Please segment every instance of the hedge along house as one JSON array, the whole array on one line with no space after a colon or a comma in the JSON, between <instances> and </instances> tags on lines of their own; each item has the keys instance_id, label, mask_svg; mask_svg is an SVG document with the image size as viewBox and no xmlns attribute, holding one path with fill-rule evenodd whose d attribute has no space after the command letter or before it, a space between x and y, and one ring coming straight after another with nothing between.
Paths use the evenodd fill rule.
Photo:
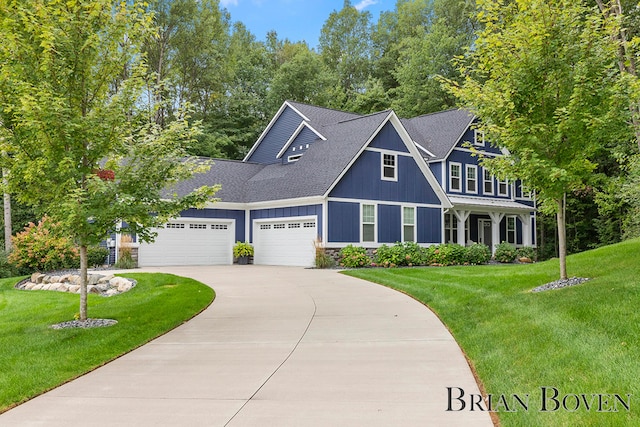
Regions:
<instances>
[{"instance_id":1,"label":"hedge along house","mask_svg":"<svg viewBox=\"0 0 640 427\"><path fill-rule=\"evenodd\" d=\"M473 117L460 109L404 120L390 110L368 115L360 115L288 101L281 107L243 161L216 160L210 170L176 186L175 190L179 195L202 185L222 184L222 189L217 194L219 200L203 209L189 209L157 231L156 243L139 245L138 260L140 266L220 264L232 264L232 246L235 241L249 241L255 246L254 264L313 266L316 245L337 250L350 244L373 248L397 242L416 242L424 246L451 241L466 244L471 241L481 241L492 246L503 239L522 245L531 245L535 229L533 200L516 200L521 185L492 180L492 193L482 180L484 172L464 144L465 138L473 137ZM486 144L483 149L489 155L504 154Z\"/></svg>"}]
</instances>

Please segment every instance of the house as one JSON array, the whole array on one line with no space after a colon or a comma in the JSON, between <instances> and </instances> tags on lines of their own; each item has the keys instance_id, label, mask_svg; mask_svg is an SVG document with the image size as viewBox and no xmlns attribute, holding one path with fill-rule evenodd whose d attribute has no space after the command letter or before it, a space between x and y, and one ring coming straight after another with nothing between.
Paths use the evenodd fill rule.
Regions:
<instances>
[{"instance_id":1,"label":"house","mask_svg":"<svg viewBox=\"0 0 640 427\"><path fill-rule=\"evenodd\" d=\"M155 243L138 245L139 266L221 264L232 264L232 247L235 241L250 241L255 247L254 264L313 266L316 244L335 251L350 244L373 248L397 242L416 242L424 246L446 242L481 242L493 247L502 240L527 247L535 244L535 210L532 198L519 182L498 181L479 165L468 144L472 144L488 157L506 154L487 143L474 129L474 117L464 110L453 110L402 120L391 109L366 116L287 101L281 107L242 161L216 160L210 170L178 185L174 190L180 195L202 185L222 184L217 201L202 209L189 209L160 229Z\"/></svg>"}]
</instances>

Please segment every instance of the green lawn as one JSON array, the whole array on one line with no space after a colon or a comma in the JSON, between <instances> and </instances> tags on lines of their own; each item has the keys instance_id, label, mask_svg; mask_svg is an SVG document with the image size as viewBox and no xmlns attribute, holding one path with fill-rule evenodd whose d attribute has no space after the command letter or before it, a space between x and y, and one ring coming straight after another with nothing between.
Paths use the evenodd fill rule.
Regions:
<instances>
[{"instance_id":1,"label":"green lawn","mask_svg":"<svg viewBox=\"0 0 640 427\"><path fill-rule=\"evenodd\" d=\"M557 260L528 265L503 265L350 270L345 273L403 291L429 306L449 328L473 365L487 393L494 395L529 395L528 412L518 405L510 406L518 412L506 412L504 406L498 408L501 426L634 426L640 425L640 240L637 239L568 257L569 276L588 277L593 279L581 285L531 294L530 289L557 279L560 275ZM594 394L618 394L631 403L629 412L613 395L601 405L601 409L613 409L613 402L617 403L618 412L597 412L598 400L588 411L583 403L575 412L576 400L572 395L566 399L568 411L562 407L562 397L568 394L586 394L587 403L591 403ZM556 403L547 399L547 412L542 412L541 387L555 387L559 392L560 410L552 411Z\"/></svg>"},{"instance_id":2,"label":"green lawn","mask_svg":"<svg viewBox=\"0 0 640 427\"><path fill-rule=\"evenodd\" d=\"M89 294L87 315L91 318L108 318L118 320L118 325L101 328L52 330L49 325L73 319L79 308L79 295L48 291L19 291L12 288L18 279L0 279L0 413L32 397L96 368L170 330L196 315L211 303L215 295L211 288L194 280L166 274L150 274L139 273L123 275L138 281L137 286L127 293L107 298Z\"/></svg>"}]
</instances>

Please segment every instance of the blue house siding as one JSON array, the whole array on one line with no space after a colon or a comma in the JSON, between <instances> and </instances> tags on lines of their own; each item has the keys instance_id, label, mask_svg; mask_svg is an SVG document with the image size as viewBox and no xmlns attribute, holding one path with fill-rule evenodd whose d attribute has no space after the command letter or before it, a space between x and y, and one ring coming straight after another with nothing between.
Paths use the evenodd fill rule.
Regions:
<instances>
[{"instance_id":1,"label":"blue house siding","mask_svg":"<svg viewBox=\"0 0 640 427\"><path fill-rule=\"evenodd\" d=\"M378 204L378 243L391 243L400 242L402 238L401 207L397 205L388 205Z\"/></svg>"},{"instance_id":2,"label":"blue house siding","mask_svg":"<svg viewBox=\"0 0 640 427\"><path fill-rule=\"evenodd\" d=\"M200 209L191 208L181 213L181 217L192 218L230 219L235 219L235 241L246 241L245 230L245 211L241 210L215 209L208 208Z\"/></svg>"},{"instance_id":3,"label":"blue house siding","mask_svg":"<svg viewBox=\"0 0 640 427\"><path fill-rule=\"evenodd\" d=\"M442 180L443 175L442 174L442 167L443 163L441 162L434 162L428 164L429 168L441 187L445 188L444 187Z\"/></svg>"},{"instance_id":4,"label":"blue house siding","mask_svg":"<svg viewBox=\"0 0 640 427\"><path fill-rule=\"evenodd\" d=\"M396 130L391 123L387 122L380 131L374 138L369 145L370 147L400 152L409 153L409 152Z\"/></svg>"},{"instance_id":5,"label":"blue house siding","mask_svg":"<svg viewBox=\"0 0 640 427\"><path fill-rule=\"evenodd\" d=\"M451 194L467 195L498 198L503 199L509 199L512 197L511 190L511 183L509 183L506 196L498 196L498 182L494 176L493 181L493 194L484 194L483 171L483 167L478 164L478 158L473 156L468 152L454 150L447 159L446 166L446 191ZM461 180L462 192L452 191L451 192L449 174L451 161L452 162L461 164ZM476 183L477 187L477 193L467 193L467 185L466 180L467 176L466 165L473 165L477 166L477 179Z\"/></svg>"},{"instance_id":6,"label":"blue house siding","mask_svg":"<svg viewBox=\"0 0 640 427\"><path fill-rule=\"evenodd\" d=\"M277 208L259 209L250 211L250 221L252 225L255 220L259 219L282 218L304 216L317 216L317 228L319 237L322 238L322 205L308 205ZM250 241L253 242L253 225L250 228Z\"/></svg>"},{"instance_id":7,"label":"blue house siding","mask_svg":"<svg viewBox=\"0 0 640 427\"><path fill-rule=\"evenodd\" d=\"M309 145L316 141L318 137L314 132L307 127L304 127L300 132L292 143L287 149L285 153L283 154L282 159L283 164L287 164L289 156L304 154L307 150L307 145Z\"/></svg>"},{"instance_id":8,"label":"blue house siding","mask_svg":"<svg viewBox=\"0 0 640 427\"><path fill-rule=\"evenodd\" d=\"M374 200L431 204L440 205L440 201L421 171L413 158L402 155L398 155L398 182L381 180L380 152L364 151L331 192L330 197L350 198Z\"/></svg>"},{"instance_id":9,"label":"blue house siding","mask_svg":"<svg viewBox=\"0 0 640 427\"><path fill-rule=\"evenodd\" d=\"M487 140L484 146L474 145L474 137L475 131L470 127L463 135L459 142L457 143L456 147L463 148L468 148L467 145L470 144L477 148L477 149L487 153L498 155L502 155L502 151L498 148L493 146Z\"/></svg>"},{"instance_id":10,"label":"blue house siding","mask_svg":"<svg viewBox=\"0 0 640 427\"><path fill-rule=\"evenodd\" d=\"M360 240L360 203L340 202L329 201L328 204L328 242L339 242L358 243Z\"/></svg>"},{"instance_id":11,"label":"blue house siding","mask_svg":"<svg viewBox=\"0 0 640 427\"><path fill-rule=\"evenodd\" d=\"M277 155L292 135L303 120L292 108L286 107L282 112L278 119L274 123L247 161L265 164L270 164L279 162L281 160L276 158Z\"/></svg>"},{"instance_id":12,"label":"blue house siding","mask_svg":"<svg viewBox=\"0 0 640 427\"><path fill-rule=\"evenodd\" d=\"M417 243L441 243L442 217L442 209L438 208L433 208L417 207Z\"/></svg>"}]
</instances>

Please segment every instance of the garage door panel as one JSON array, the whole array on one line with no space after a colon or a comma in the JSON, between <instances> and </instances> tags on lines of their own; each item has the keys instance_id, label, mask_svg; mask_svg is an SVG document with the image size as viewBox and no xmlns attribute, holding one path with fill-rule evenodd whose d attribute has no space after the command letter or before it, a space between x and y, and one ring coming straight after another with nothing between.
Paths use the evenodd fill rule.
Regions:
<instances>
[{"instance_id":1,"label":"garage door panel","mask_svg":"<svg viewBox=\"0 0 640 427\"><path fill-rule=\"evenodd\" d=\"M188 222L175 220L167 224L165 228L155 230L158 234L153 244L140 244L139 255L139 266L184 265L207 265L232 264L232 245L235 232L233 223L199 221L195 222Z\"/></svg>"},{"instance_id":2,"label":"garage door panel","mask_svg":"<svg viewBox=\"0 0 640 427\"><path fill-rule=\"evenodd\" d=\"M317 236L317 221L312 218L301 219L289 218L287 219L275 219L267 222L263 221L254 225L254 244L255 248L254 263L268 265L309 266L314 265L315 249L314 243Z\"/></svg>"}]
</instances>

